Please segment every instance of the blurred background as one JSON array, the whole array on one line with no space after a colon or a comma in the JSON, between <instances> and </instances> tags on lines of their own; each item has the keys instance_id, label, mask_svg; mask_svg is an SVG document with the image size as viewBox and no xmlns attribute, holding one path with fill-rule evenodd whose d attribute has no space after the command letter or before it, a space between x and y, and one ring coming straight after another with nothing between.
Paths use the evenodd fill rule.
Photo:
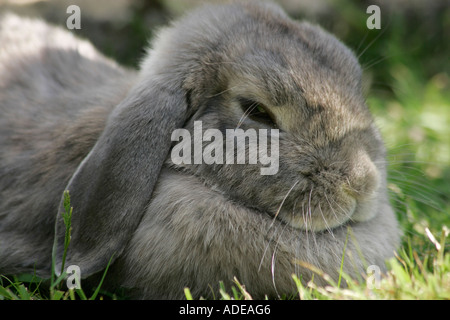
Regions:
<instances>
[{"instance_id":1,"label":"blurred background","mask_svg":"<svg viewBox=\"0 0 450 320\"><path fill-rule=\"evenodd\" d=\"M295 19L306 19L320 24L354 50L364 69L368 103L384 136L389 152L388 159L392 200L406 235L412 235L415 246L429 246L429 241L424 241L424 230L426 226L438 234L443 226L450 227L450 94L449 64L450 2L446 0L425 1L421 0L361 1L327 0L277 0L279 4ZM41 18L66 29L66 19L71 15L65 12L69 5L78 5L81 10L81 29L70 31L81 37L89 39L101 52L127 66L136 68L143 54L143 50L158 28L192 8L204 2L219 2L194 0L98 0L0 0L0 12L13 11L22 15ZM381 10L381 29L368 30L366 21L370 15L366 13L367 6L377 4Z\"/></svg>"}]
</instances>

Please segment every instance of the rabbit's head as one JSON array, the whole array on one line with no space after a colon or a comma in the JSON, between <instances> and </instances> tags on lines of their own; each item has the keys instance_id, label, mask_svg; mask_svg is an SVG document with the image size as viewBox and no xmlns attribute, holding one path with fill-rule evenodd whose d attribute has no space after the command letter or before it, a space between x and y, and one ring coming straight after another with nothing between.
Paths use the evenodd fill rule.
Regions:
<instances>
[{"instance_id":1,"label":"rabbit's head","mask_svg":"<svg viewBox=\"0 0 450 320\"><path fill-rule=\"evenodd\" d=\"M208 186L245 206L271 215L295 228L318 231L339 226L349 221L361 221L369 219L377 213L377 200L385 194L384 146L361 93L361 69L353 53L334 37L316 26L291 20L275 5L256 2L246 2L220 6L207 6L188 15L160 32L142 66L137 83L122 103L114 109L98 142L74 174L67 187L71 195L74 208L71 242L67 262L79 265L85 276L103 269L113 254L120 255L142 217L163 163L196 176ZM227 129L255 130L258 134L256 150L260 148L263 137L258 133L265 133L268 154L277 164L271 174L261 174L267 163L249 164L251 143L245 148L246 164L208 163L204 158L199 162L194 161L195 151L192 147L192 164L174 161L172 149L177 147L171 136L176 129L183 128L189 131L195 145L195 127L200 122L203 130L212 129L223 134L224 140L216 142L215 152L222 148L224 155L237 152L239 145L227 151ZM64 247L64 228L60 216L57 223L56 252L59 258ZM203 153L213 139L203 137Z\"/></svg>"},{"instance_id":2,"label":"rabbit's head","mask_svg":"<svg viewBox=\"0 0 450 320\"><path fill-rule=\"evenodd\" d=\"M354 54L334 37L315 25L291 21L282 13L271 8L247 5L237 14L234 8L211 12L187 30L196 38L189 42L196 57L192 59L185 85L189 91L189 102L196 111L185 125L193 141L199 137L195 132L195 121L199 121L204 132L202 154L216 156L218 140L210 137L215 132L207 129L219 130L223 137L219 161L195 160L195 141L191 148L190 164L169 161L171 165L197 176L207 184L239 203L281 219L293 227L316 231L336 227L348 221L368 220L376 213L380 187L384 178L384 148L378 132L374 125L361 92L361 70ZM274 162L272 174L262 174L263 162L251 164L252 150L260 151L262 146ZM236 157L233 165L225 160L235 137L226 132L240 128L243 132L234 131L235 135L246 136L248 140L236 140L231 156ZM245 164L237 164L240 144L245 144ZM262 145L259 133L267 140L267 149ZM258 139L251 140L252 128ZM172 154L177 155L179 146L175 146Z\"/></svg>"}]
</instances>

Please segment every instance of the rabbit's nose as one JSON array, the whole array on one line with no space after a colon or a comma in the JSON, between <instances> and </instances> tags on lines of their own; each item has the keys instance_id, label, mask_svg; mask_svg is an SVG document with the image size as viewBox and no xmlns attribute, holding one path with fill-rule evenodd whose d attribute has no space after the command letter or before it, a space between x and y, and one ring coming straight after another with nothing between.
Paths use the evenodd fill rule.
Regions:
<instances>
[{"instance_id":1,"label":"rabbit's nose","mask_svg":"<svg viewBox=\"0 0 450 320\"><path fill-rule=\"evenodd\" d=\"M344 184L344 190L358 200L372 199L375 196L380 184L380 174L378 169L365 151L361 151L356 153L355 157L350 161L349 170L347 174L347 180Z\"/></svg>"}]
</instances>

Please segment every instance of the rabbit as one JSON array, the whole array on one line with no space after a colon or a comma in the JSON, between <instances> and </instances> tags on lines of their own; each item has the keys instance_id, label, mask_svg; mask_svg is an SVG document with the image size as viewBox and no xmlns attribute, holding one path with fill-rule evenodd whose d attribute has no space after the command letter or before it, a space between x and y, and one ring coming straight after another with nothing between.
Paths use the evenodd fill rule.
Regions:
<instances>
[{"instance_id":1,"label":"rabbit","mask_svg":"<svg viewBox=\"0 0 450 320\"><path fill-rule=\"evenodd\" d=\"M305 21L293 21L278 5L263 1L236 1L222 4L206 4L190 12L159 31L136 71L121 66L100 54L88 42L43 22L4 15L0 23L0 254L0 274L34 272L43 277L50 277L52 256L56 259L55 272L61 269L65 235L62 192L69 190L73 210L70 241L64 266L79 265L83 284L100 276L109 265L104 286L113 290L124 289L129 297L141 299L184 299L183 288L188 287L194 297L217 297L221 280L229 289L236 278L254 298L275 298L295 293L294 273L305 283L313 279L317 285L326 285L329 279L338 280L341 268L348 276L359 277L369 265L376 265L385 272L385 261L394 255L402 235L388 197L385 146L362 94L361 68L353 52L321 27ZM265 130L273 151L278 141L278 166L275 174L261 174L262 163L240 164L173 161L174 131L184 129L195 138L195 127L200 121L203 132L213 128L225 134L227 129Z\"/></svg>"}]
</instances>

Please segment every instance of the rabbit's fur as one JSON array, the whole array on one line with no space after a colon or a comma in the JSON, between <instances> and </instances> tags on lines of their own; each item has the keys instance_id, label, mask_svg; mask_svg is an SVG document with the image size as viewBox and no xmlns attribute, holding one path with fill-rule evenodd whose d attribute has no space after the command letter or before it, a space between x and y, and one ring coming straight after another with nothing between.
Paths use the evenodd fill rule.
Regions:
<instances>
[{"instance_id":1,"label":"rabbit's fur","mask_svg":"<svg viewBox=\"0 0 450 320\"><path fill-rule=\"evenodd\" d=\"M161 30L138 73L119 66L95 51L90 44L44 23L8 15L1 17L0 25L0 273L7 274L35 271L45 277L50 275L52 247L60 269L64 235L61 199L64 190L69 190L73 206L72 235L66 265L80 265L82 278L100 273L113 255L113 262L106 278L111 286L128 288L135 298L183 298L183 287L189 287L194 296L209 296L217 292L219 280L229 285L235 276L254 297L273 297L294 292L293 272L307 282L313 274L305 263L316 267L336 279L344 255L343 271L353 276L361 274L369 264L383 268L385 259L391 257L399 241L399 229L387 195L384 145L361 94L361 69L353 53L335 38L317 26L289 19L281 9L269 3L247 1L223 5L204 6ZM224 132L228 128L279 129L279 172L273 175L260 175L260 165L200 164L174 164L170 158L171 134L177 127L192 131L194 121L202 121L203 130L215 128ZM265 106L274 123L244 116L241 99L256 101ZM313 280L319 284L326 283L318 275Z\"/></svg>"}]
</instances>

